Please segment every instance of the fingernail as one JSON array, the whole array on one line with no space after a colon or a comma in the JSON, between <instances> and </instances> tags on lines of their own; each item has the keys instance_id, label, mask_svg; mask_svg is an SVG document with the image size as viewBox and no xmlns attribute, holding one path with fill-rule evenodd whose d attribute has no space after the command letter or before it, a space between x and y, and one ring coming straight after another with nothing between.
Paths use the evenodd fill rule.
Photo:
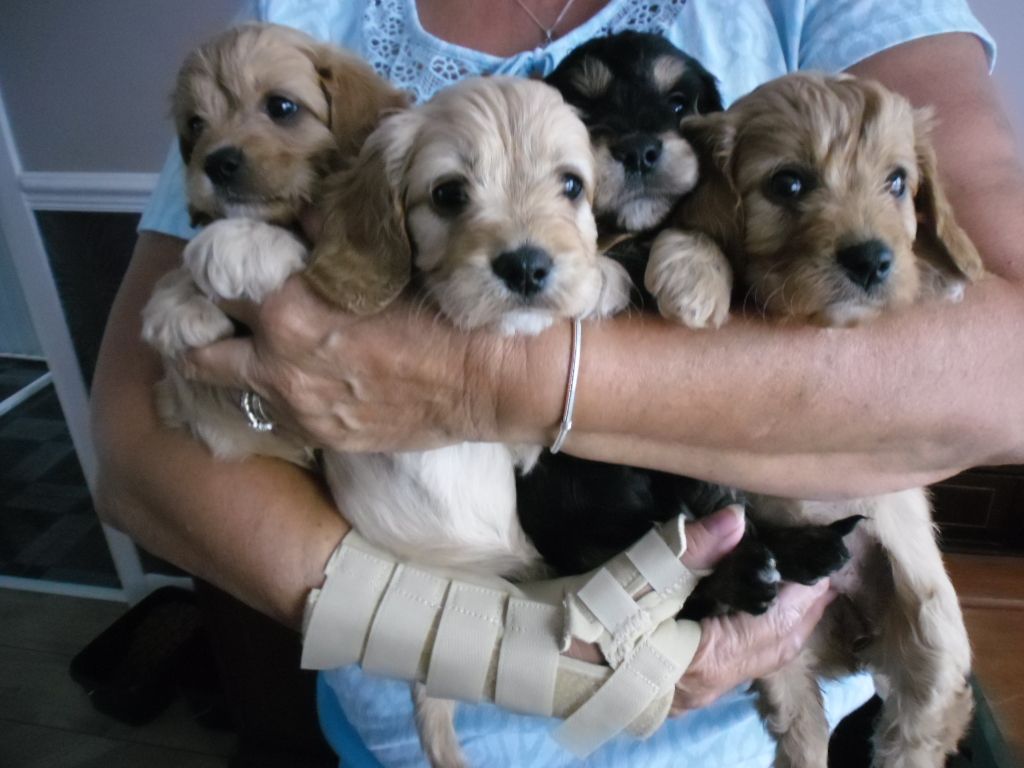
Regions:
<instances>
[{"instance_id":1,"label":"fingernail","mask_svg":"<svg viewBox=\"0 0 1024 768\"><path fill-rule=\"evenodd\" d=\"M702 521L706 529L717 538L723 538L743 527L745 520L744 506L737 504L733 504L713 514Z\"/></svg>"}]
</instances>

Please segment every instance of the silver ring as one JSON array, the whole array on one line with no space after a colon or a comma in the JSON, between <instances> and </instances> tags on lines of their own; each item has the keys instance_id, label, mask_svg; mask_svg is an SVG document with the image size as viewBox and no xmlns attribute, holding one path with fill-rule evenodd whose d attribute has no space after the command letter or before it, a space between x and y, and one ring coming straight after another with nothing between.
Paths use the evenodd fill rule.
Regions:
<instances>
[{"instance_id":1,"label":"silver ring","mask_svg":"<svg viewBox=\"0 0 1024 768\"><path fill-rule=\"evenodd\" d=\"M274 424L267 416L262 398L253 391L246 391L241 395L240 402L240 407L247 420L249 427L258 432L268 432L274 430Z\"/></svg>"}]
</instances>

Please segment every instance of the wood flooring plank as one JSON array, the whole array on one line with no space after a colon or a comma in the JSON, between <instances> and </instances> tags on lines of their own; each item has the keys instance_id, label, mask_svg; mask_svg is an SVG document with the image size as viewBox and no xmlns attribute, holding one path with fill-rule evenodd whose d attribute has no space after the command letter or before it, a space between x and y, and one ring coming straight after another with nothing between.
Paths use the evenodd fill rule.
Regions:
<instances>
[{"instance_id":1,"label":"wood flooring plank","mask_svg":"<svg viewBox=\"0 0 1024 768\"><path fill-rule=\"evenodd\" d=\"M69 659L129 609L125 604L0 588L0 646L37 650L65 654Z\"/></svg>"},{"instance_id":2,"label":"wood flooring plank","mask_svg":"<svg viewBox=\"0 0 1024 768\"><path fill-rule=\"evenodd\" d=\"M177 697L165 712L144 727L129 726L108 716L93 707L86 692L70 678L67 669L68 658L58 654L8 647L0 656L0 719L30 725L45 727L115 739L220 755L229 754L235 742L235 735L206 729L193 721L181 699Z\"/></svg>"},{"instance_id":3,"label":"wood flooring plank","mask_svg":"<svg viewBox=\"0 0 1024 768\"><path fill-rule=\"evenodd\" d=\"M225 757L202 754L188 750L168 748L134 742L127 742L105 737L59 730L54 728L11 722L0 719L0 765L7 768L226 768L228 761Z\"/></svg>"}]
</instances>

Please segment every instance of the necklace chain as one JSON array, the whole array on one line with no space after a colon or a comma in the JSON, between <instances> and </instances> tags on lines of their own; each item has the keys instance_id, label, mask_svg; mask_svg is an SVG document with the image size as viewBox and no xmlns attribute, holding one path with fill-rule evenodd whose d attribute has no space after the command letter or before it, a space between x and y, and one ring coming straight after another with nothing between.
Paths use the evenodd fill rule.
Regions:
<instances>
[{"instance_id":1,"label":"necklace chain","mask_svg":"<svg viewBox=\"0 0 1024 768\"><path fill-rule=\"evenodd\" d=\"M540 21L532 10L521 0L515 0L518 6L524 11L543 33L547 44L553 43L553 36L556 29L563 19L575 1L576 0L567 0L551 26L547 27Z\"/></svg>"}]
</instances>

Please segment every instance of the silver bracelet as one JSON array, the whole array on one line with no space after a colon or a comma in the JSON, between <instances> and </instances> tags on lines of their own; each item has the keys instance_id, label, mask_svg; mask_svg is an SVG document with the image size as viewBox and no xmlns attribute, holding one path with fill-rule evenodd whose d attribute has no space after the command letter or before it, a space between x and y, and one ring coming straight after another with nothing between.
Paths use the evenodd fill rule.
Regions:
<instances>
[{"instance_id":1,"label":"silver bracelet","mask_svg":"<svg viewBox=\"0 0 1024 768\"><path fill-rule=\"evenodd\" d=\"M571 348L571 357L562 419L558 433L550 448L552 454L559 453L573 426L572 416L573 417L580 364L582 333L582 324L580 318L574 318L573 323L573 330Z\"/></svg>"}]
</instances>

